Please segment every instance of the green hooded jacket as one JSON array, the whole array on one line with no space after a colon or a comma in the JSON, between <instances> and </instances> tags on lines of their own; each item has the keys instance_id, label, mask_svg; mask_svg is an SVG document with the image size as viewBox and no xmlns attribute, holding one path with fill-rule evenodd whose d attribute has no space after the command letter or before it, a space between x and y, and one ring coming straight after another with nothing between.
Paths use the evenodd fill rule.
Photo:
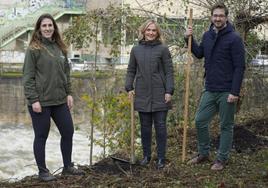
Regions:
<instances>
[{"instance_id":1,"label":"green hooded jacket","mask_svg":"<svg viewBox=\"0 0 268 188\"><path fill-rule=\"evenodd\" d=\"M29 46L26 52L23 69L23 82L25 95L28 101L28 105L31 105L35 102L39 101L42 106L48 106L59 105L67 102L67 95L71 95L70 69L67 58L66 58L57 44L53 41L42 38L42 44L44 48L40 49L33 49Z\"/></svg>"}]
</instances>

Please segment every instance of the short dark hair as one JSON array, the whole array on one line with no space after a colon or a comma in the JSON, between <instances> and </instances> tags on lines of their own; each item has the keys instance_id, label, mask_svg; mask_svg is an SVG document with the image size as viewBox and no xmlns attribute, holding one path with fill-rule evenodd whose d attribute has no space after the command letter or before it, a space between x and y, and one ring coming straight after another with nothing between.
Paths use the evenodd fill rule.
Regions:
<instances>
[{"instance_id":1,"label":"short dark hair","mask_svg":"<svg viewBox=\"0 0 268 188\"><path fill-rule=\"evenodd\" d=\"M224 4L224 3L219 2L215 4L211 7L211 15L213 15L214 10L217 9L224 9L225 13L225 16L228 16L229 12L228 9Z\"/></svg>"}]
</instances>

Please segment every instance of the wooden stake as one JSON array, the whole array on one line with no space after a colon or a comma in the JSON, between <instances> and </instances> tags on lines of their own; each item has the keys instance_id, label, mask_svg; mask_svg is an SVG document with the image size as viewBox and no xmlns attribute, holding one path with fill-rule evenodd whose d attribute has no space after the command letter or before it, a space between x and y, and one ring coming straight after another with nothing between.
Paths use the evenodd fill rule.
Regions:
<instances>
[{"instance_id":1,"label":"wooden stake","mask_svg":"<svg viewBox=\"0 0 268 188\"><path fill-rule=\"evenodd\" d=\"M131 98L131 162L130 160L131 164L134 164L135 162L135 150L134 146L135 142L135 120L134 105L134 95L132 95Z\"/></svg>"},{"instance_id":2,"label":"wooden stake","mask_svg":"<svg viewBox=\"0 0 268 188\"><path fill-rule=\"evenodd\" d=\"M183 133L183 137L182 154L182 161L184 162L186 158L186 150L187 132L188 121L189 99L189 88L190 76L190 72L192 61L191 51L192 41L192 36L189 36L188 41L188 56L187 63L185 71L185 88L184 105L184 118ZM192 26L192 21L193 11L191 7L190 9L189 26L193 27Z\"/></svg>"}]
</instances>

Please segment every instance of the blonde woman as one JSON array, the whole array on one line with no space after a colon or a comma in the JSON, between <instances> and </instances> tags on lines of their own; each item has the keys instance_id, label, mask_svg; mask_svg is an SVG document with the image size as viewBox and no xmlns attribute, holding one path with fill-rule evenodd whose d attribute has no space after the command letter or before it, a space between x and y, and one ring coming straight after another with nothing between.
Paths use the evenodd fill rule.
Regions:
<instances>
[{"instance_id":1,"label":"blonde woman","mask_svg":"<svg viewBox=\"0 0 268 188\"><path fill-rule=\"evenodd\" d=\"M158 24L153 20L147 20L139 29L139 44L133 47L131 51L127 72L125 86L126 91L129 93L129 97L135 95L134 107L139 113L141 128L141 136L143 152L143 158L140 163L140 164L144 166L150 163L151 157L152 124L154 126L156 134L157 152L157 168L160 169L165 166L165 160L167 136L166 121L168 111L171 107L171 97L174 91L173 67L170 53L168 47L164 45L160 28ZM134 79L135 81L135 87L134 84Z\"/></svg>"}]
</instances>

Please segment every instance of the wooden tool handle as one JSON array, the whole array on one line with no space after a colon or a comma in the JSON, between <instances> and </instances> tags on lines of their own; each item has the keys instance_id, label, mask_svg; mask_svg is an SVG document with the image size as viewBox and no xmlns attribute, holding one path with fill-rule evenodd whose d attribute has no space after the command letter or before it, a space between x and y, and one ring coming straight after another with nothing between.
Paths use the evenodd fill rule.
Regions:
<instances>
[{"instance_id":1,"label":"wooden tool handle","mask_svg":"<svg viewBox=\"0 0 268 188\"><path fill-rule=\"evenodd\" d=\"M188 119L189 101L189 89L190 75L190 71L192 60L191 55L192 37L193 36L189 36L188 41L188 60L187 62L185 74L186 74L185 79L185 88L184 105L184 118L183 133L183 137L182 154L182 161L184 162L186 158L186 149L187 133ZM191 9L190 8L189 26L192 26L192 20L193 10Z\"/></svg>"},{"instance_id":2,"label":"wooden tool handle","mask_svg":"<svg viewBox=\"0 0 268 188\"><path fill-rule=\"evenodd\" d=\"M135 120L134 105L134 95L132 95L131 98L131 164L134 164L135 162L135 146L134 148L135 140Z\"/></svg>"}]
</instances>

